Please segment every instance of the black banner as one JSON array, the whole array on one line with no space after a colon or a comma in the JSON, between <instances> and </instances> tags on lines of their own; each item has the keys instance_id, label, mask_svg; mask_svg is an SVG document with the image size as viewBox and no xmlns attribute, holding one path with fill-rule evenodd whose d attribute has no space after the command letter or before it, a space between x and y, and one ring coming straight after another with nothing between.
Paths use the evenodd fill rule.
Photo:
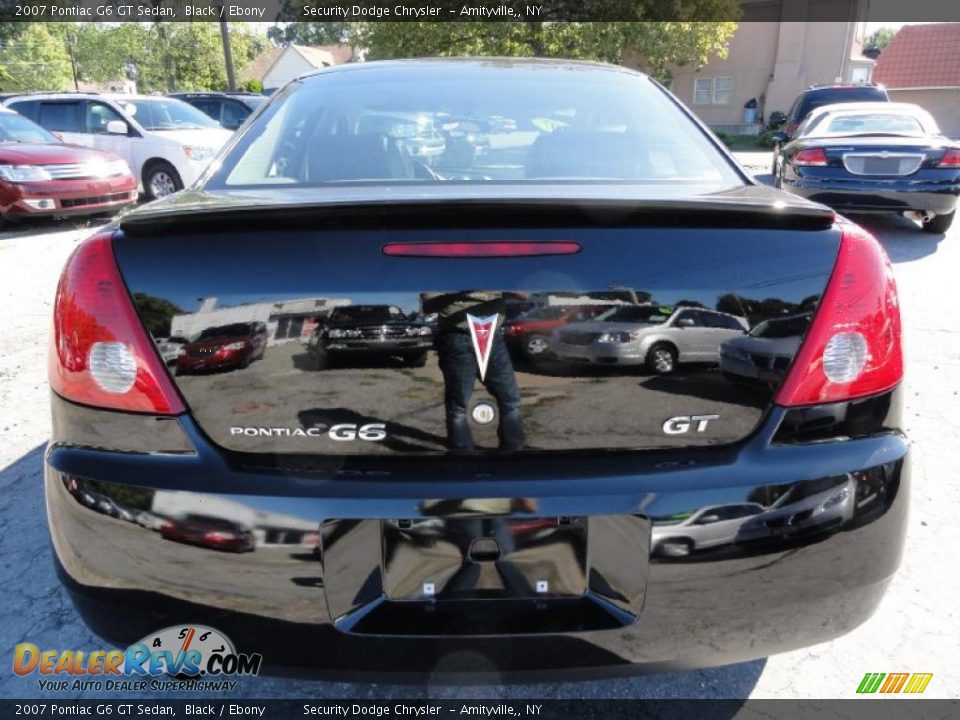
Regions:
<instances>
[{"instance_id":1,"label":"black banner","mask_svg":"<svg viewBox=\"0 0 960 720\"><path fill-rule=\"evenodd\" d=\"M254 718L266 720L282 720L290 718L328 718L412 720L479 718L486 720L514 719L565 720L572 718L623 720L715 720L735 718L746 720L788 717L803 720L818 720L825 716L843 720L912 720L916 718L935 720L955 718L960 714L960 701L920 700L862 700L820 701L759 700L755 701L715 700L475 700L356 701L352 700L234 700L124 700L0 700L0 718L33 717L162 718Z\"/></svg>"},{"instance_id":2,"label":"black banner","mask_svg":"<svg viewBox=\"0 0 960 720\"><path fill-rule=\"evenodd\" d=\"M355 0L346 2L318 0L0 0L0 22L78 22L225 21L234 22L375 22L448 21L471 22L650 21L695 21L702 19L748 22L771 19L771 9L782 21L861 21L884 22L960 21L960 4L954 0L869 0L825 0L818 2L786 0L742 0L729 6L700 0L528 0L437 0L417 2L401 2L386 0Z\"/></svg>"}]
</instances>

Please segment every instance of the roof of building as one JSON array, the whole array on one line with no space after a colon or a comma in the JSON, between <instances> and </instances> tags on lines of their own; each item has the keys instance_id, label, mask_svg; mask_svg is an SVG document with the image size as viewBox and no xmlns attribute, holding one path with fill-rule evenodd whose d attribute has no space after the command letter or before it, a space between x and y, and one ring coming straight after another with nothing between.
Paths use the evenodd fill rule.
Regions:
<instances>
[{"instance_id":1,"label":"roof of building","mask_svg":"<svg viewBox=\"0 0 960 720\"><path fill-rule=\"evenodd\" d=\"M242 83L251 80L261 81L266 72L274 63L284 49L284 47L278 46L270 46L251 61L243 70L239 75L238 80Z\"/></svg>"},{"instance_id":2,"label":"roof of building","mask_svg":"<svg viewBox=\"0 0 960 720\"><path fill-rule=\"evenodd\" d=\"M960 87L960 23L939 23L937 24L907 25L901 28L880 55L873 74L873 80L889 88Z\"/></svg>"}]
</instances>

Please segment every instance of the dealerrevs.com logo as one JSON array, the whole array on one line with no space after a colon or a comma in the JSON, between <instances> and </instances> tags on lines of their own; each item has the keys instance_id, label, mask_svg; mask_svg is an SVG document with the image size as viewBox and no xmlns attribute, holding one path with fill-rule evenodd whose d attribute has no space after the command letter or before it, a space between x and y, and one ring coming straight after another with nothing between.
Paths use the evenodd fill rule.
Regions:
<instances>
[{"instance_id":1,"label":"dealerrevs.com logo","mask_svg":"<svg viewBox=\"0 0 960 720\"><path fill-rule=\"evenodd\" d=\"M170 626L147 636L124 650L42 650L32 643L20 643L14 649L13 670L16 675L25 677L35 673L41 676L39 682L41 690L54 691L96 690L131 691L196 690L231 691L237 684L233 677L258 675L262 661L262 655L238 653L230 639L216 629L200 625Z\"/></svg>"},{"instance_id":2,"label":"dealerrevs.com logo","mask_svg":"<svg viewBox=\"0 0 960 720\"><path fill-rule=\"evenodd\" d=\"M933 673L866 673L857 689L857 694L871 694L875 693L890 694L904 693L909 694L918 694L923 693L933 676Z\"/></svg>"}]
</instances>

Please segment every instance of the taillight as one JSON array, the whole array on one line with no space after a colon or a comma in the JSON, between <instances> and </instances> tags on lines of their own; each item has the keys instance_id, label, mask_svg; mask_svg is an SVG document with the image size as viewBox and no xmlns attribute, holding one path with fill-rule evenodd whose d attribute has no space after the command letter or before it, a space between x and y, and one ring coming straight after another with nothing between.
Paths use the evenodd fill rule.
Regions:
<instances>
[{"instance_id":1,"label":"taillight","mask_svg":"<svg viewBox=\"0 0 960 720\"><path fill-rule=\"evenodd\" d=\"M824 148L808 148L799 151L792 156L792 164L795 166L826 166L829 162Z\"/></svg>"},{"instance_id":2,"label":"taillight","mask_svg":"<svg viewBox=\"0 0 960 720\"><path fill-rule=\"evenodd\" d=\"M865 230L845 221L841 226L842 236L838 258L828 285L790 371L775 399L779 405L796 406L844 401L881 393L899 384L903 374L900 313L896 288L889 260L877 240Z\"/></svg>"},{"instance_id":3,"label":"taillight","mask_svg":"<svg viewBox=\"0 0 960 720\"><path fill-rule=\"evenodd\" d=\"M960 150L956 149L948 149L941 158L937 167L956 168L960 168Z\"/></svg>"},{"instance_id":4,"label":"taillight","mask_svg":"<svg viewBox=\"0 0 960 720\"><path fill-rule=\"evenodd\" d=\"M140 322L119 273L112 251L110 233L92 237L81 244L69 259L60 279L55 301L49 360L49 381L54 392L70 401L109 409L157 414L177 414L185 410L149 337Z\"/></svg>"}]
</instances>

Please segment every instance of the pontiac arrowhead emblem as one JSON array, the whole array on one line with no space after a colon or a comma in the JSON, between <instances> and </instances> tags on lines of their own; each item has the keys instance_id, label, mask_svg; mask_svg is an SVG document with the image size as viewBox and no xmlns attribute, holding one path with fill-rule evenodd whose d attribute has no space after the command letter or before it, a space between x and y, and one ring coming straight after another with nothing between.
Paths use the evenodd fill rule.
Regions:
<instances>
[{"instance_id":1,"label":"pontiac arrowhead emblem","mask_svg":"<svg viewBox=\"0 0 960 720\"><path fill-rule=\"evenodd\" d=\"M499 315L495 314L481 319L467 313L467 320L478 364L480 380L484 380L492 348L494 335Z\"/></svg>"}]
</instances>

